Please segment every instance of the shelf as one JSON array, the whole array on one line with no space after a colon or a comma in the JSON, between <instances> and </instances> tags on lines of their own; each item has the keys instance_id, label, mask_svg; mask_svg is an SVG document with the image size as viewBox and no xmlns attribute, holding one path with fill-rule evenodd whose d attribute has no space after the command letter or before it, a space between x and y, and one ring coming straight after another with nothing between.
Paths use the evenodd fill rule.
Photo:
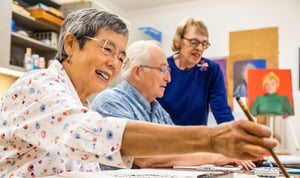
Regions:
<instances>
[{"instance_id":1,"label":"shelf","mask_svg":"<svg viewBox=\"0 0 300 178\"><path fill-rule=\"evenodd\" d=\"M38 8L34 9L28 10L29 11L31 16L39 20L40 20L44 21L53 25L57 25L55 26L60 27L63 22L63 19L58 17L54 15L48 11L47 11L42 8Z\"/></svg>"},{"instance_id":2,"label":"shelf","mask_svg":"<svg viewBox=\"0 0 300 178\"><path fill-rule=\"evenodd\" d=\"M17 11L13 11L13 18L16 22L17 27L20 23L23 27L36 31L48 31L52 30L56 32L59 32L59 27L50 24L41 20L39 20L35 18L21 13Z\"/></svg>"},{"instance_id":3,"label":"shelf","mask_svg":"<svg viewBox=\"0 0 300 178\"><path fill-rule=\"evenodd\" d=\"M0 20L0 36L3 43L0 43L0 74L4 74L19 77L24 74L27 70L23 67L24 53L26 48L32 48L32 53L45 57L46 63L50 60L54 58L57 51L56 47L53 47L31 37L34 33L43 32L48 32L52 34L52 32L59 34L59 27L46 22L35 18L18 10L14 10L12 5L14 0L0 0L0 7L5 7L0 10L1 17L5 17ZM16 32L11 32L12 19L15 21L15 31L23 30L31 35L28 37ZM15 0L18 2L22 2L28 6L32 4L29 3L35 3L37 0ZM41 3L51 6L52 0L38 0ZM18 4L21 5L21 3Z\"/></svg>"},{"instance_id":4,"label":"shelf","mask_svg":"<svg viewBox=\"0 0 300 178\"><path fill-rule=\"evenodd\" d=\"M51 0L31 0L26 3L29 3L30 5L34 5L38 3L42 3L48 6L54 7L55 8L59 8L61 5Z\"/></svg>"},{"instance_id":5,"label":"shelf","mask_svg":"<svg viewBox=\"0 0 300 178\"><path fill-rule=\"evenodd\" d=\"M25 7L27 7L29 4L30 6L40 3L42 3L48 6L54 7L55 8L59 8L61 5L51 0L15 0Z\"/></svg>"},{"instance_id":6,"label":"shelf","mask_svg":"<svg viewBox=\"0 0 300 178\"><path fill-rule=\"evenodd\" d=\"M11 32L11 36L12 44L18 46L25 48L29 47L35 49L35 50L55 52L57 51L57 49L43 43L37 40L21 35L15 32Z\"/></svg>"},{"instance_id":7,"label":"shelf","mask_svg":"<svg viewBox=\"0 0 300 178\"><path fill-rule=\"evenodd\" d=\"M24 68L12 66L8 67L10 68L6 68L0 67L0 74L3 74L15 77L19 77L23 75L24 75L25 71L26 72Z\"/></svg>"}]
</instances>

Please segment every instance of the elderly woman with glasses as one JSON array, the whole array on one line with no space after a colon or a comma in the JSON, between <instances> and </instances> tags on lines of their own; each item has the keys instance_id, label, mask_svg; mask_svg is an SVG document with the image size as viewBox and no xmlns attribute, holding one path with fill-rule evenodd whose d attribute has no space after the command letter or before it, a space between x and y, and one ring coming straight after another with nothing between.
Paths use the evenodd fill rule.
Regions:
<instances>
[{"instance_id":1,"label":"elderly woman with glasses","mask_svg":"<svg viewBox=\"0 0 300 178\"><path fill-rule=\"evenodd\" d=\"M88 108L88 97L106 88L111 80L119 73L122 62L125 57L125 51L128 39L128 30L126 24L116 15L94 9L83 9L69 14L62 25L60 33L58 50L55 61L46 69L37 70L27 73L16 81L10 88L0 104L0 177L33 177L54 175L67 172L91 172L100 171L99 163L121 167L130 167L134 157L154 155L175 154L205 151L222 153L232 157L246 159L259 157L277 144L275 140L268 138L272 132L265 127L245 121L238 121L214 127L184 127L166 126L119 118L112 119L106 118Z\"/></svg>"},{"instance_id":2,"label":"elderly woman with glasses","mask_svg":"<svg viewBox=\"0 0 300 178\"><path fill-rule=\"evenodd\" d=\"M171 116L172 119L176 125L207 125L209 110L212 110L214 117L218 124L234 120L231 109L227 102L226 90L222 72L220 66L215 62L203 57L205 50L210 46L207 27L203 22L192 18L187 18L177 27L172 44L172 50L176 53L168 58L168 62L172 71L171 74L172 81L167 85L164 96L158 100Z\"/></svg>"}]
</instances>

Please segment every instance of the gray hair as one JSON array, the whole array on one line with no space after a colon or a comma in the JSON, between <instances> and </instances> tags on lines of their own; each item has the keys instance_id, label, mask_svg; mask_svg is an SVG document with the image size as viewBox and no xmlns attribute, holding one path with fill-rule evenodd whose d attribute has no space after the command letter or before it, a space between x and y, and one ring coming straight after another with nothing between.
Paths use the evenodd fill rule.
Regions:
<instances>
[{"instance_id":1,"label":"gray hair","mask_svg":"<svg viewBox=\"0 0 300 178\"><path fill-rule=\"evenodd\" d=\"M100 29L104 28L115 32L123 35L128 38L128 30L127 26L123 20L118 16L109 12L104 11L100 11L96 9L92 8L87 8L85 9L81 9L73 12L68 15L61 26L58 46L58 50L55 58L61 62L68 57L64 49L64 38L67 33L73 33L76 37L77 42L78 40L80 50L82 49L86 42L85 36L93 37L97 35Z\"/></svg>"},{"instance_id":2,"label":"gray hair","mask_svg":"<svg viewBox=\"0 0 300 178\"><path fill-rule=\"evenodd\" d=\"M133 67L140 65L146 65L149 63L150 59L150 48L155 47L159 47L160 49L160 45L157 41L151 40L140 40L133 43L127 48L126 53L127 58L126 59L124 62L121 72L121 76L123 79L127 79L131 74L131 71Z\"/></svg>"},{"instance_id":3,"label":"gray hair","mask_svg":"<svg viewBox=\"0 0 300 178\"><path fill-rule=\"evenodd\" d=\"M244 65L243 70L254 69L256 69L256 66L255 65L251 63L246 63L248 64Z\"/></svg>"}]
</instances>

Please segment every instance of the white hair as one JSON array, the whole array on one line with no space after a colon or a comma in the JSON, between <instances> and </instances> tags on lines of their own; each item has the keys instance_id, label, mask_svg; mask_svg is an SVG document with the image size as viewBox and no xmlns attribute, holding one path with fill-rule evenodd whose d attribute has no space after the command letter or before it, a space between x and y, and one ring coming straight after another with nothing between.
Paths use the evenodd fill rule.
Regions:
<instances>
[{"instance_id":1,"label":"white hair","mask_svg":"<svg viewBox=\"0 0 300 178\"><path fill-rule=\"evenodd\" d=\"M160 49L160 43L156 41L152 40L140 40L133 43L127 48L126 53L126 59L123 64L121 72L121 76L123 79L127 79L131 74L131 71L133 67L141 65L146 65L149 63L150 59L150 48L155 47L159 47Z\"/></svg>"}]
</instances>

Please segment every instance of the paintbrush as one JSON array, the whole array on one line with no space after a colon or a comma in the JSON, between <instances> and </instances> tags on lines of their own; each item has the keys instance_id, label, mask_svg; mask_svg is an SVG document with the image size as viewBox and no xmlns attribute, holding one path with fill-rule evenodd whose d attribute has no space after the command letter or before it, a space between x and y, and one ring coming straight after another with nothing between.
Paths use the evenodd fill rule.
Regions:
<instances>
[{"instance_id":1,"label":"paintbrush","mask_svg":"<svg viewBox=\"0 0 300 178\"><path fill-rule=\"evenodd\" d=\"M275 161L277 165L280 169L286 178L290 178L290 177L285 168L278 158L274 151L272 150L274 149L269 149L271 155ZM236 97L236 99L238 103L247 117L249 121L255 122L255 121L249 111L247 107L240 98L241 97Z\"/></svg>"}]
</instances>

